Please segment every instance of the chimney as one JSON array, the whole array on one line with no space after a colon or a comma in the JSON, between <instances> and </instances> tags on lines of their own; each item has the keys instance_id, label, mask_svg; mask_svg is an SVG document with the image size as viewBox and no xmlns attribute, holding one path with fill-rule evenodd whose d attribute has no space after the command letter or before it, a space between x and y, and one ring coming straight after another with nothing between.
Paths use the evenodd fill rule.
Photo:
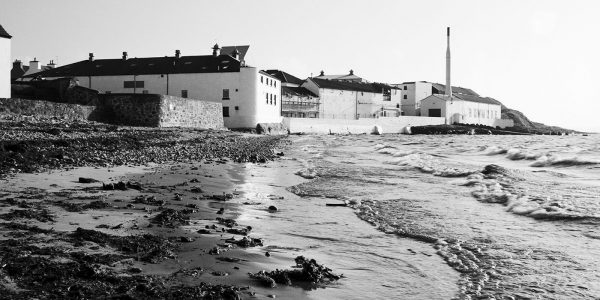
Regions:
<instances>
[{"instance_id":1,"label":"chimney","mask_svg":"<svg viewBox=\"0 0 600 300\"><path fill-rule=\"evenodd\" d=\"M349 75L354 75L352 68L349 73Z\"/></svg>"},{"instance_id":2,"label":"chimney","mask_svg":"<svg viewBox=\"0 0 600 300\"><path fill-rule=\"evenodd\" d=\"M180 58L180 54L181 54L180 50L175 50L175 58Z\"/></svg>"},{"instance_id":3,"label":"chimney","mask_svg":"<svg viewBox=\"0 0 600 300\"><path fill-rule=\"evenodd\" d=\"M323 69L322 71L321 69L319 77L320 76L324 76L325 75Z\"/></svg>"},{"instance_id":4,"label":"chimney","mask_svg":"<svg viewBox=\"0 0 600 300\"><path fill-rule=\"evenodd\" d=\"M39 62L35 57L34 60L29 62L29 70L27 71L36 71L41 70L41 67Z\"/></svg>"},{"instance_id":5,"label":"chimney","mask_svg":"<svg viewBox=\"0 0 600 300\"><path fill-rule=\"evenodd\" d=\"M19 69L23 70L23 66L22 61L21 61L17 59L13 63L13 69Z\"/></svg>"},{"instance_id":6,"label":"chimney","mask_svg":"<svg viewBox=\"0 0 600 300\"><path fill-rule=\"evenodd\" d=\"M53 60L50 60L49 65L48 63L47 67L53 69L57 66L56 65Z\"/></svg>"},{"instance_id":7,"label":"chimney","mask_svg":"<svg viewBox=\"0 0 600 300\"><path fill-rule=\"evenodd\" d=\"M92 61L94 60L94 54L93 53L89 53L89 59L87 60Z\"/></svg>"},{"instance_id":8,"label":"chimney","mask_svg":"<svg viewBox=\"0 0 600 300\"><path fill-rule=\"evenodd\" d=\"M122 51L122 58L123 60L127 60L128 54L128 53L124 51L123 53Z\"/></svg>"},{"instance_id":9,"label":"chimney","mask_svg":"<svg viewBox=\"0 0 600 300\"><path fill-rule=\"evenodd\" d=\"M449 99L452 99L452 95L451 76L451 64L450 43L450 27L447 27L447 41L446 62L446 89L445 94L451 98Z\"/></svg>"},{"instance_id":10,"label":"chimney","mask_svg":"<svg viewBox=\"0 0 600 300\"><path fill-rule=\"evenodd\" d=\"M237 60L241 59L240 58L240 53L237 48L237 46L232 53L232 57L233 57Z\"/></svg>"},{"instance_id":11,"label":"chimney","mask_svg":"<svg viewBox=\"0 0 600 300\"><path fill-rule=\"evenodd\" d=\"M221 49L218 44L215 44L212 49L213 49L213 56L217 57L218 56L220 55L220 49Z\"/></svg>"}]
</instances>

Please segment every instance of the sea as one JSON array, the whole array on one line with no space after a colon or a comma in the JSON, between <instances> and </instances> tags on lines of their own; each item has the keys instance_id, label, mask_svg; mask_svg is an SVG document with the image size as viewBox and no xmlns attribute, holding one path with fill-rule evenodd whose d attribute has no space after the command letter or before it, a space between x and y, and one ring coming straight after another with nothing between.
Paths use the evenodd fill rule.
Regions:
<instances>
[{"instance_id":1,"label":"sea","mask_svg":"<svg viewBox=\"0 0 600 300\"><path fill-rule=\"evenodd\" d=\"M232 172L244 197L265 200L279 208L278 213L269 213L247 206L240 214L241 222L263 228L268 247L276 259L292 255L303 255L317 260L338 273L344 273L344 278L323 288L305 289L303 299L600 299L600 135L543 136L445 135L385 135L292 135L281 160L263 166L250 164Z\"/></svg>"}]
</instances>

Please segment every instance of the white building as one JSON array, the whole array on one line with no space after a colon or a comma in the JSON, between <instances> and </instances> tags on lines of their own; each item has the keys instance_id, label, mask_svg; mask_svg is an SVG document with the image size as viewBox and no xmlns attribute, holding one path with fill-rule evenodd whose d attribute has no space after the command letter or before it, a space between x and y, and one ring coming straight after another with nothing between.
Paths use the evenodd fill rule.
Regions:
<instances>
[{"instance_id":1,"label":"white building","mask_svg":"<svg viewBox=\"0 0 600 300\"><path fill-rule=\"evenodd\" d=\"M513 126L513 120L501 119L501 105L497 100L490 98L461 94L455 94L450 98L448 95L434 94L422 99L420 104L421 116L428 117L444 117L447 124L478 124L487 126L504 128Z\"/></svg>"},{"instance_id":2,"label":"white building","mask_svg":"<svg viewBox=\"0 0 600 300\"><path fill-rule=\"evenodd\" d=\"M280 80L256 68L240 63L239 51L233 51L231 55L221 54L219 46L215 44L212 55L194 56L181 56L179 50L175 51L175 56L167 57L129 58L125 51L121 59L95 59L91 52L89 59L36 74L33 76L41 76L45 79L55 79L65 77L75 77L80 85L104 93L143 93L162 94L222 103L225 126L229 128L254 128L259 123L279 123L282 119L280 115L281 103Z\"/></svg>"},{"instance_id":3,"label":"white building","mask_svg":"<svg viewBox=\"0 0 600 300\"><path fill-rule=\"evenodd\" d=\"M383 117L395 117L401 115L401 90L395 87L379 83L364 83L349 81L327 80L315 78L308 78L302 86L320 98L319 118L338 119L350 119Z\"/></svg>"},{"instance_id":4,"label":"white building","mask_svg":"<svg viewBox=\"0 0 600 300\"><path fill-rule=\"evenodd\" d=\"M409 116L419 116L421 111L420 106L421 101L431 95L438 94L444 95L446 91L445 86L442 84L424 81L417 81L415 82L404 82L400 84L392 84L396 87L402 89L402 102L401 107L404 115ZM465 88L453 86L451 91L455 94L461 94L479 96L477 93L472 90Z\"/></svg>"},{"instance_id":5,"label":"white building","mask_svg":"<svg viewBox=\"0 0 600 300\"><path fill-rule=\"evenodd\" d=\"M307 118L319 118L319 113L320 99L316 94L301 86L305 81L284 71L275 69L265 70L269 74L275 77L281 81L282 117Z\"/></svg>"},{"instance_id":6,"label":"white building","mask_svg":"<svg viewBox=\"0 0 600 300\"><path fill-rule=\"evenodd\" d=\"M7 33L0 24L0 98L10 98L11 96L11 45L11 40L12 36Z\"/></svg>"}]
</instances>

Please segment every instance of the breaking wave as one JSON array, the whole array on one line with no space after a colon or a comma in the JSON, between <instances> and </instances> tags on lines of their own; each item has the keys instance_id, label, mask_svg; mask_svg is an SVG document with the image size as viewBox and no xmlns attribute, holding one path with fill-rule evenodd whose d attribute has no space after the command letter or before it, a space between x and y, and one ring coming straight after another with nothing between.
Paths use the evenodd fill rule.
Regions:
<instances>
[{"instance_id":1,"label":"breaking wave","mask_svg":"<svg viewBox=\"0 0 600 300\"><path fill-rule=\"evenodd\" d=\"M562 157L554 155L543 155L536 159L530 166L535 167L558 166L564 166L566 167L571 166L594 165L600 164L600 161L588 159L584 159L579 157Z\"/></svg>"}]
</instances>

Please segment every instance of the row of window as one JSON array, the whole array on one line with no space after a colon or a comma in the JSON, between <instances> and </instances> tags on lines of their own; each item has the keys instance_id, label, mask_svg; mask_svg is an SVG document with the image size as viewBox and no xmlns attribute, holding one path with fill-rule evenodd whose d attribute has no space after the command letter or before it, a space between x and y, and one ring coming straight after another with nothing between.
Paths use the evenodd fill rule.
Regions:
<instances>
[{"instance_id":1,"label":"row of window","mask_svg":"<svg viewBox=\"0 0 600 300\"><path fill-rule=\"evenodd\" d=\"M270 78L266 77L265 77L261 75L260 79L261 83L265 83L270 86L277 87L276 82L276 81Z\"/></svg>"},{"instance_id":2,"label":"row of window","mask_svg":"<svg viewBox=\"0 0 600 300\"><path fill-rule=\"evenodd\" d=\"M480 109L473 109L469 108L469 117L482 118L493 118L497 119L498 117L498 113L497 111L493 111Z\"/></svg>"},{"instance_id":3,"label":"row of window","mask_svg":"<svg viewBox=\"0 0 600 300\"><path fill-rule=\"evenodd\" d=\"M277 95L266 93L266 104L277 105Z\"/></svg>"}]
</instances>

